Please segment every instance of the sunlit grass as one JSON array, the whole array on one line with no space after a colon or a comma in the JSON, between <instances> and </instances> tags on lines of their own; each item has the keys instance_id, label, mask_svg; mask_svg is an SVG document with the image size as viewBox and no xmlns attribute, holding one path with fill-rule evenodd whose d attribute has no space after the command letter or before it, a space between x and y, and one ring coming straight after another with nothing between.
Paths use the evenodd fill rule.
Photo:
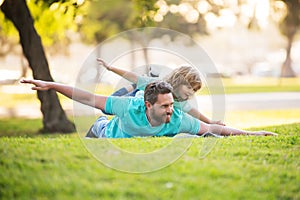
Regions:
<instances>
[{"instance_id":1,"label":"sunlit grass","mask_svg":"<svg viewBox=\"0 0 300 200\"><path fill-rule=\"evenodd\" d=\"M203 143L210 138L197 138L184 155L171 165L154 172L143 174L133 174L120 172L107 167L92 157L75 133L71 135L39 135L32 137L0 137L0 195L2 199L117 199L200 199L257 199L299 199L300 181L299 171L300 141L299 137L300 129L300 123L296 124L266 127L261 128L281 134L277 137L230 137L219 139L213 149L204 159L199 156ZM114 142L122 147L130 146L137 151L141 148L147 149L147 146L160 145L168 142L171 138L147 138L147 142L137 139L118 139ZM27 127L23 127L28 121L18 121L18 125L25 136ZM0 132L4 131L10 126L11 122L7 121L6 126L0 125ZM102 140L94 140L100 143ZM125 166L131 163L124 163Z\"/></svg>"}]
</instances>

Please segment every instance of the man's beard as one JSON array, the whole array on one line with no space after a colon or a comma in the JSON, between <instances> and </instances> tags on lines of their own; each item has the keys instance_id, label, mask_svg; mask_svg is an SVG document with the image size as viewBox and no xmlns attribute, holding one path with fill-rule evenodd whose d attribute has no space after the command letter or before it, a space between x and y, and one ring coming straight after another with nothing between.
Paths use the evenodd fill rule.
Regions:
<instances>
[{"instance_id":1,"label":"man's beard","mask_svg":"<svg viewBox=\"0 0 300 200\"><path fill-rule=\"evenodd\" d=\"M167 112L169 113L164 113L166 114L162 116L160 115L156 115L156 113L152 113L152 118L157 122L162 123L160 124L166 123L170 123L172 114L172 112Z\"/></svg>"}]
</instances>

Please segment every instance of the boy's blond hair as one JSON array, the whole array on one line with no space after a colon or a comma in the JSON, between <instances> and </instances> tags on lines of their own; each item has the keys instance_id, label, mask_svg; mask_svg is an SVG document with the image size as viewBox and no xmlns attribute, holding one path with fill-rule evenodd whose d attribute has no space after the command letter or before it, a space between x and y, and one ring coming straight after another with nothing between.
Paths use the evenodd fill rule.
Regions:
<instances>
[{"instance_id":1,"label":"boy's blond hair","mask_svg":"<svg viewBox=\"0 0 300 200\"><path fill-rule=\"evenodd\" d=\"M165 81L169 83L175 89L179 87L181 85L187 85L192 87L195 92L199 90L202 86L202 82L199 74L197 70L190 66L181 66L173 71L170 75L166 77Z\"/></svg>"}]
</instances>

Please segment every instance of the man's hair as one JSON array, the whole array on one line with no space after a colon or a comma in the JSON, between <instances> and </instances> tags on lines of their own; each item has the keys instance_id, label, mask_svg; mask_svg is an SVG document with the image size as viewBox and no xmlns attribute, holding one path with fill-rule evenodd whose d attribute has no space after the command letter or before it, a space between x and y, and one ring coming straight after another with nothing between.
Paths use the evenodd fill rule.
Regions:
<instances>
[{"instance_id":1,"label":"man's hair","mask_svg":"<svg viewBox=\"0 0 300 200\"><path fill-rule=\"evenodd\" d=\"M176 69L167 77L166 77L165 81L172 85L172 86L174 89L179 87L181 85L187 85L192 87L195 92L199 90L202 86L202 82L199 74L197 70L190 66L181 66L181 67Z\"/></svg>"},{"instance_id":2,"label":"man's hair","mask_svg":"<svg viewBox=\"0 0 300 200\"><path fill-rule=\"evenodd\" d=\"M166 94L174 92L172 86L168 83L164 81L154 81L156 82L152 82L147 85L144 91L144 101L147 101L151 103L152 105L157 102L158 94Z\"/></svg>"}]
</instances>

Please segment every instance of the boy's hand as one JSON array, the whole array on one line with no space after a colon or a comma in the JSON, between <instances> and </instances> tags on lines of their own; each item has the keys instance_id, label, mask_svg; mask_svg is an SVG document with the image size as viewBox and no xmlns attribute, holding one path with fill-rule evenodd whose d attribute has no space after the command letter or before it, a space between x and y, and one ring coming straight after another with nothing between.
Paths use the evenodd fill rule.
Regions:
<instances>
[{"instance_id":1,"label":"boy's hand","mask_svg":"<svg viewBox=\"0 0 300 200\"><path fill-rule=\"evenodd\" d=\"M107 69L108 70L112 69L111 68L103 59L99 58L97 58L97 60L99 64L100 65L101 65Z\"/></svg>"}]
</instances>

